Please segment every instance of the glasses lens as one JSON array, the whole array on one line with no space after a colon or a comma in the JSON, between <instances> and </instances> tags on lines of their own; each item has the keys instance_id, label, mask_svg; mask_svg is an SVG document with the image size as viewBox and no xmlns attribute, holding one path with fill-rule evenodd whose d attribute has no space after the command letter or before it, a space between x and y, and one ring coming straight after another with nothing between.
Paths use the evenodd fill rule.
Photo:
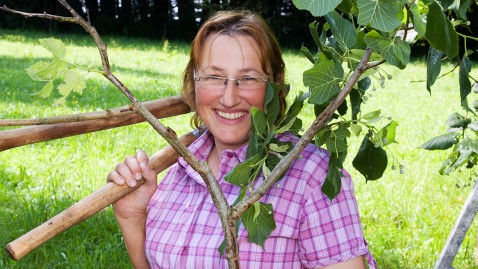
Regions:
<instances>
[{"instance_id":1,"label":"glasses lens","mask_svg":"<svg viewBox=\"0 0 478 269\"><path fill-rule=\"evenodd\" d=\"M253 89L261 87L264 83L263 79L262 79L258 77L245 77L238 80L239 84L239 88L246 89Z\"/></svg>"}]
</instances>

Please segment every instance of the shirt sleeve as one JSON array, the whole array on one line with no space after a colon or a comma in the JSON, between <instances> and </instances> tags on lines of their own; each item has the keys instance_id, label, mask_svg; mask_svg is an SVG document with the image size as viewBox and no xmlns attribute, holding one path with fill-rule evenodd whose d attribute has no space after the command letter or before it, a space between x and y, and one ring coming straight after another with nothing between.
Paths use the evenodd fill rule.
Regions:
<instances>
[{"instance_id":1,"label":"shirt sleeve","mask_svg":"<svg viewBox=\"0 0 478 269\"><path fill-rule=\"evenodd\" d=\"M302 212L299 236L299 254L302 264L305 268L317 268L348 260L362 255L369 256L370 255L362 230L358 208L354 193L353 183L350 176L347 172L343 171L342 184L340 192L332 201L320 190L324 180L318 180L318 184L314 187L306 201Z\"/></svg>"}]
</instances>

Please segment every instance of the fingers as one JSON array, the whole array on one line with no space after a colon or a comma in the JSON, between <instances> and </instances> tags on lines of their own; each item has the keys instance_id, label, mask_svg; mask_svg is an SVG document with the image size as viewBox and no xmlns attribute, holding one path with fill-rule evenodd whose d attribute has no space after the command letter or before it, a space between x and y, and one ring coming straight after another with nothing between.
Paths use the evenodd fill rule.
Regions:
<instances>
[{"instance_id":1,"label":"fingers","mask_svg":"<svg viewBox=\"0 0 478 269\"><path fill-rule=\"evenodd\" d=\"M152 170L147 167L149 159L147 155L144 151L138 150L135 156L127 156L124 161L116 166L115 170L109 173L107 177L108 181L112 181L119 185L126 183L128 186L132 187L136 186L137 182L136 181L143 178L143 173L146 174L145 179L150 180L153 178L151 177L157 178L153 170L154 175L150 174ZM145 172L142 171L145 170Z\"/></svg>"}]
</instances>

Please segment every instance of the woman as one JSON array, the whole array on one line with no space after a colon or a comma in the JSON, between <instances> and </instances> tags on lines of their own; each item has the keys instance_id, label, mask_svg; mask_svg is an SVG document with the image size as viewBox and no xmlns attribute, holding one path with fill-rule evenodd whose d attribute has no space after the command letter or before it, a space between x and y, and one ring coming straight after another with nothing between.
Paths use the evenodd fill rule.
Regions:
<instances>
[{"instance_id":1,"label":"woman","mask_svg":"<svg viewBox=\"0 0 478 269\"><path fill-rule=\"evenodd\" d=\"M229 203L233 203L239 193L239 188L224 181L224 175L245 159L247 144L251 128L250 111L251 107L263 108L267 82L284 83L284 64L277 41L267 24L258 16L246 11L227 11L217 13L203 24L192 44L190 59L184 74L183 97L196 112L192 120L196 127L204 123L208 130L188 148L200 159L208 163L222 188ZM334 200L330 201L320 190L325 179L329 154L324 150L310 145L302 152L302 157L294 162L282 180L264 195L261 201L273 204L276 228L265 242L263 247L247 242L247 233L241 225L239 232L239 258L242 268L366 268L365 260L372 269L376 266L363 235L350 176L344 171L342 190ZM135 157L129 156L108 175L108 179L120 184L136 185L136 181L144 177L145 183L129 195L114 204L115 215L122 231L129 255L135 268L227 268L227 261L219 253L217 249L224 238L222 227L216 211L202 178L181 158L171 168L158 187L156 174L146 166L148 158L144 152L138 151ZM286 133L277 138L286 141L297 141L296 137ZM285 106L285 93L280 94L282 112ZM264 178L259 176L258 183Z\"/></svg>"}]
</instances>

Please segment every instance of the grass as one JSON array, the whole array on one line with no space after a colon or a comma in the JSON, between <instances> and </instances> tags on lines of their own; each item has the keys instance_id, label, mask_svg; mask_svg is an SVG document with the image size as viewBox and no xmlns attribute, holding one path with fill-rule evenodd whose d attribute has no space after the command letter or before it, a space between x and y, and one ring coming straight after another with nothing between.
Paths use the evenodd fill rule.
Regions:
<instances>
[{"instance_id":1,"label":"grass","mask_svg":"<svg viewBox=\"0 0 478 269\"><path fill-rule=\"evenodd\" d=\"M377 87L362 111L382 110L383 114L393 117L400 124L397 130L397 144L391 147L395 161L405 165L405 174L387 168L382 180L367 183L352 167L351 160L360 143L359 138L350 138L352 148L345 165L353 176L366 238L381 268L432 268L473 184L467 171L447 176L439 176L438 171L446 152L430 152L417 148L426 141L445 131L445 118L454 111L459 111L458 80L455 73L438 81L431 95L425 90L425 83L416 81L425 79L426 68L422 60L416 60L403 71L390 67L383 68L394 78L387 81L384 89ZM164 146L165 142L145 123L20 147L0 152L0 244L5 245L68 207L104 185L107 173L128 154L133 154L138 147L152 154ZM42 84L30 80L23 70L38 60L51 57L38 44L37 39L50 36L44 33L0 30L0 118L32 118L92 111L126 105L128 100L96 73L87 75L87 89L83 95L72 94L65 107L52 107L53 99L34 99L30 94L41 89ZM131 268L111 207L47 242L19 261L11 261L4 252L0 257L0 268ZM189 45L138 39L105 37L115 73L141 101L179 94L182 70L187 61ZM87 36L55 35L68 44L69 59L76 64L100 66L97 51ZM302 73L309 65L306 59L295 52L286 50L287 78L292 90L291 99L296 92L306 90L302 83ZM463 243L453 265L457 268L478 268L473 255L476 242L476 223L474 223ZM189 114L162 121L180 134L189 131ZM311 122L313 111L307 108L302 115L306 122Z\"/></svg>"}]
</instances>

